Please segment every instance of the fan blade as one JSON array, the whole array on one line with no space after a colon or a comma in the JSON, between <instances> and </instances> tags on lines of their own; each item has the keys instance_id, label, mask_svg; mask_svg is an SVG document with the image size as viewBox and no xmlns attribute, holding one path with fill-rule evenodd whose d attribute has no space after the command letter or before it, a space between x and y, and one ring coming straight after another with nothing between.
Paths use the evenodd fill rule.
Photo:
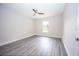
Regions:
<instances>
[{"instance_id":1,"label":"fan blade","mask_svg":"<svg viewBox=\"0 0 79 59\"><path fill-rule=\"evenodd\" d=\"M37 12L37 10L33 9L32 9L36 14Z\"/></svg>"},{"instance_id":2,"label":"fan blade","mask_svg":"<svg viewBox=\"0 0 79 59\"><path fill-rule=\"evenodd\" d=\"M43 15L45 13L37 13Z\"/></svg>"}]
</instances>

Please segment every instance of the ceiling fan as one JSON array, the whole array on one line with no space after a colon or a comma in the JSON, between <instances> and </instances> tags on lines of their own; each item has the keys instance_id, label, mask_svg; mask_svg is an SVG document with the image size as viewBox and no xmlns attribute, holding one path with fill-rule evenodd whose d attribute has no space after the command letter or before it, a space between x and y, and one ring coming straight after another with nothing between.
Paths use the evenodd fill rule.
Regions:
<instances>
[{"instance_id":1,"label":"ceiling fan","mask_svg":"<svg viewBox=\"0 0 79 59\"><path fill-rule=\"evenodd\" d=\"M45 14L43 13L38 12L38 10L36 9L32 9L35 14L32 15L35 16L36 14L43 15Z\"/></svg>"}]
</instances>

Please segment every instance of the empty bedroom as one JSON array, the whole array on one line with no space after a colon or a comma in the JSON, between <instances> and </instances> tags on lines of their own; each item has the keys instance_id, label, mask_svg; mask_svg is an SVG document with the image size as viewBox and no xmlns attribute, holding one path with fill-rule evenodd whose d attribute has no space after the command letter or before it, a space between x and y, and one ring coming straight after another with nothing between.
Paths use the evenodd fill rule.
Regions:
<instances>
[{"instance_id":1,"label":"empty bedroom","mask_svg":"<svg viewBox=\"0 0 79 59\"><path fill-rule=\"evenodd\" d=\"M79 45L78 47L79 43L79 4L77 3L0 3L0 56L79 56Z\"/></svg>"}]
</instances>

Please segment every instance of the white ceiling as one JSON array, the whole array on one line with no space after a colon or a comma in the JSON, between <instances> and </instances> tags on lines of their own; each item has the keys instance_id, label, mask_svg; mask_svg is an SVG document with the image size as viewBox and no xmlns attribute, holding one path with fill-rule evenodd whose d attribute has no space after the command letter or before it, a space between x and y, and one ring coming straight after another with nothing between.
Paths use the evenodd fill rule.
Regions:
<instances>
[{"instance_id":1,"label":"white ceiling","mask_svg":"<svg viewBox=\"0 0 79 59\"><path fill-rule=\"evenodd\" d=\"M28 4L18 3L20 4L16 3L18 4L2 4L9 9L11 9L11 10L19 12L27 16L27 17L34 18L42 18L52 16L58 15L63 13L65 5L64 3L47 3L49 4L45 3L43 3L39 4L41 3L38 4L34 3L36 4L32 3L26 3ZM32 9L34 8L37 9L41 12L45 13L44 15L40 15L36 14L38 15L33 16L34 13Z\"/></svg>"}]
</instances>

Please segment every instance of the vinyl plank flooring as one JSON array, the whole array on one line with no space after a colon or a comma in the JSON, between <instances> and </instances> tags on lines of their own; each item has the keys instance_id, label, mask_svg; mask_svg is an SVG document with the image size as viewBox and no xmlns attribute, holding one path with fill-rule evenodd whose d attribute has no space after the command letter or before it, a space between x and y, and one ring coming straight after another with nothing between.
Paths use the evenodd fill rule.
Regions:
<instances>
[{"instance_id":1,"label":"vinyl plank flooring","mask_svg":"<svg viewBox=\"0 0 79 59\"><path fill-rule=\"evenodd\" d=\"M62 39L54 38L39 36L31 36L33 37L26 38L12 43L2 46L0 46L0 56L67 56L67 54L65 50L64 46L61 40Z\"/></svg>"}]
</instances>

